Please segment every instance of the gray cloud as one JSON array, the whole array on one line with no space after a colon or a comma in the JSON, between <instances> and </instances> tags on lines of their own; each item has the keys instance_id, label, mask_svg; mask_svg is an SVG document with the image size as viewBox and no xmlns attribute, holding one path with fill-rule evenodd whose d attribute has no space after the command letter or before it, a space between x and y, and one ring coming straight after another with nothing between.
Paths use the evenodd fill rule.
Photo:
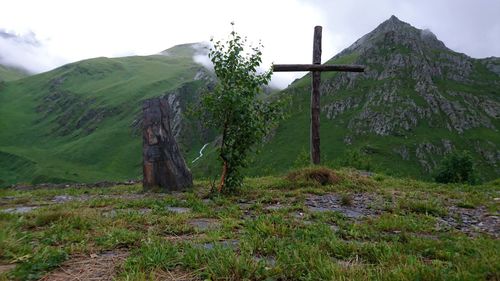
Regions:
<instances>
[{"instance_id":1,"label":"gray cloud","mask_svg":"<svg viewBox=\"0 0 500 281\"><path fill-rule=\"evenodd\" d=\"M25 31L23 35L3 31L0 35L0 63L24 67L34 72L49 70L64 63L98 56L147 55L178 44L206 41L212 36L217 39L224 39L228 32L229 22L235 21L237 31L253 40L261 39L265 46L263 50L264 65L268 67L272 63L307 63L311 61L313 26L323 25L323 61L332 57L393 15L421 29L429 29L451 49L475 57L500 56L500 0L325 0L255 0L251 1L235 0L217 0L215 5L212 1L185 0L175 2L154 0L154 10L151 3L132 0L76 0L63 1L56 6L42 1L32 1L28 11L22 1L8 1L1 7L9 11L0 17L0 28ZM283 88L306 73L274 73L272 83ZM196 56L198 63L207 65L208 60L202 56ZM118 5L121 13L114 13ZM37 40L39 36L51 40ZM164 11L173 11L167 17ZM33 30L37 36L31 33L26 30ZM72 13L76 8L81 12Z\"/></svg>"},{"instance_id":2,"label":"gray cloud","mask_svg":"<svg viewBox=\"0 0 500 281\"><path fill-rule=\"evenodd\" d=\"M370 31L383 21L394 15L400 19L418 28L430 30L451 49L478 58L493 56L500 56L500 1L494 0L443 0L439 1L431 0L408 1L394 0L384 0L370 1L354 0L346 1L302 0L318 8L318 12L326 18L326 29L330 34L330 39L324 36L325 40L334 40L331 44L336 52Z\"/></svg>"},{"instance_id":3,"label":"gray cloud","mask_svg":"<svg viewBox=\"0 0 500 281\"><path fill-rule=\"evenodd\" d=\"M208 56L209 49L211 48L211 44L207 42L202 42L204 43L193 44L192 47L195 51L195 53L193 57L193 60L197 63L202 65L206 68L210 70L213 70L213 65L211 61Z\"/></svg>"},{"instance_id":4,"label":"gray cloud","mask_svg":"<svg viewBox=\"0 0 500 281\"><path fill-rule=\"evenodd\" d=\"M37 73L51 69L56 66L64 64L66 61L50 54L43 44L38 40L33 32L26 33L21 35L9 32L4 30L0 30L0 64L24 70L31 73Z\"/></svg>"}]
</instances>

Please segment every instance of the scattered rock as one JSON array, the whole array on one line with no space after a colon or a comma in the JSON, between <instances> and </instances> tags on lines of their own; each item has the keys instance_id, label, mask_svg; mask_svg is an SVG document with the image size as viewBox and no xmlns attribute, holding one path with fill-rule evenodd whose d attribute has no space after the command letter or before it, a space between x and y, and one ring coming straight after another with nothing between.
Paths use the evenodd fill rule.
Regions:
<instances>
[{"instance_id":1,"label":"scattered rock","mask_svg":"<svg viewBox=\"0 0 500 281\"><path fill-rule=\"evenodd\" d=\"M279 203L277 203L273 205L269 205L264 207L263 209L267 211L275 211L280 210L289 206L283 205L278 202Z\"/></svg>"},{"instance_id":2,"label":"scattered rock","mask_svg":"<svg viewBox=\"0 0 500 281\"><path fill-rule=\"evenodd\" d=\"M476 236L480 233L484 233L492 236L496 238L500 238L500 214L490 214L484 206L472 209L468 208L462 208L454 206L448 207L448 216L437 218L436 229L438 230L443 230L456 229L470 236Z\"/></svg>"},{"instance_id":3,"label":"scattered rock","mask_svg":"<svg viewBox=\"0 0 500 281\"><path fill-rule=\"evenodd\" d=\"M189 233L191 234L174 235L176 234L170 235L163 237L167 240L171 242L177 242L192 241L204 238L206 237L205 234L193 234Z\"/></svg>"},{"instance_id":4,"label":"scattered rock","mask_svg":"<svg viewBox=\"0 0 500 281\"><path fill-rule=\"evenodd\" d=\"M53 197L52 202L57 203L63 203L76 200L75 199L75 197L68 195L58 195Z\"/></svg>"},{"instance_id":5,"label":"scattered rock","mask_svg":"<svg viewBox=\"0 0 500 281\"><path fill-rule=\"evenodd\" d=\"M258 263L260 262L264 262L268 267L274 267L276 264L276 258L273 256L269 256L255 255L254 257L253 255L253 260Z\"/></svg>"},{"instance_id":6,"label":"scattered rock","mask_svg":"<svg viewBox=\"0 0 500 281\"><path fill-rule=\"evenodd\" d=\"M16 207L4 209L0 210L0 212L4 213L15 214L23 214L31 212L33 210L38 208L40 206L18 206L20 207Z\"/></svg>"},{"instance_id":7,"label":"scattered rock","mask_svg":"<svg viewBox=\"0 0 500 281\"><path fill-rule=\"evenodd\" d=\"M352 196L352 202L351 206L342 206L342 200L340 195L333 194L329 194L320 196L314 195L307 198L305 204L309 209L310 211L317 212L334 211L339 212L345 215L346 217L355 219L360 218L366 216L372 216L377 215L381 213L381 211L368 208L370 207L375 200L374 195L365 193L357 193Z\"/></svg>"},{"instance_id":8,"label":"scattered rock","mask_svg":"<svg viewBox=\"0 0 500 281\"><path fill-rule=\"evenodd\" d=\"M191 210L190 208L178 207L173 207L167 206L166 209L167 211L172 212L178 214L182 214L191 212Z\"/></svg>"},{"instance_id":9,"label":"scattered rock","mask_svg":"<svg viewBox=\"0 0 500 281\"><path fill-rule=\"evenodd\" d=\"M219 221L215 219L205 218L200 218L196 219L193 219L188 221L188 225L189 225L195 228L196 230L201 231L205 231L210 229L214 229L220 227L221 225Z\"/></svg>"},{"instance_id":10,"label":"scattered rock","mask_svg":"<svg viewBox=\"0 0 500 281\"><path fill-rule=\"evenodd\" d=\"M126 208L128 209L114 209L107 212L103 213L103 216L110 218L114 218L121 214L131 214L135 213L140 214L146 214L151 212L151 209L147 208L135 209Z\"/></svg>"},{"instance_id":11,"label":"scattered rock","mask_svg":"<svg viewBox=\"0 0 500 281\"><path fill-rule=\"evenodd\" d=\"M239 240L237 239L233 239L231 240L225 240L214 242L208 242L201 245L204 249L211 250L215 248L217 246L225 247L226 248L230 248L234 249L238 247L239 243Z\"/></svg>"}]
</instances>

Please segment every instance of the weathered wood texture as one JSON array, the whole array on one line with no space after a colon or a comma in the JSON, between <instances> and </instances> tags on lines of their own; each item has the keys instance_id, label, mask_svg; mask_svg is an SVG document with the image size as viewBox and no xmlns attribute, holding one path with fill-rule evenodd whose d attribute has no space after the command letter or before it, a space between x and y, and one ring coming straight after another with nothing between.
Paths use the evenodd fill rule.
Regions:
<instances>
[{"instance_id":1,"label":"weathered wood texture","mask_svg":"<svg viewBox=\"0 0 500 281\"><path fill-rule=\"evenodd\" d=\"M190 171L187 167L178 147L177 143L172 133L170 122L171 110L166 98L155 98L144 101L143 107L143 186L145 190L159 187L166 191L185 189L193 185L192 175Z\"/></svg>"},{"instance_id":2,"label":"weathered wood texture","mask_svg":"<svg viewBox=\"0 0 500 281\"><path fill-rule=\"evenodd\" d=\"M312 81L311 104L311 113L310 140L311 162L316 165L320 165L320 98L320 94L321 72L317 71L312 71ZM313 64L317 65L321 65L321 58L322 48L321 44L322 40L322 26L316 26L314 30L313 49Z\"/></svg>"},{"instance_id":3,"label":"weathered wood texture","mask_svg":"<svg viewBox=\"0 0 500 281\"><path fill-rule=\"evenodd\" d=\"M334 71L363 72L364 70L364 66L358 65L336 65L314 64L277 64L273 66L273 71L278 72L306 71Z\"/></svg>"}]
</instances>

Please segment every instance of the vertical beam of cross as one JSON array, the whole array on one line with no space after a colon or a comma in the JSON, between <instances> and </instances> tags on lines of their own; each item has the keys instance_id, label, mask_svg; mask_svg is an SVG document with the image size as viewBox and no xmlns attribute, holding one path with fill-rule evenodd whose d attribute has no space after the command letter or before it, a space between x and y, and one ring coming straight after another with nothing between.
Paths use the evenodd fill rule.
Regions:
<instances>
[{"instance_id":1,"label":"vertical beam of cross","mask_svg":"<svg viewBox=\"0 0 500 281\"><path fill-rule=\"evenodd\" d=\"M311 113L310 140L311 162L316 165L320 164L320 95L321 71L312 71L312 81L311 104ZM320 65L321 61L322 45L321 47L322 39L322 27L317 25L314 29L313 50L313 65Z\"/></svg>"}]
</instances>

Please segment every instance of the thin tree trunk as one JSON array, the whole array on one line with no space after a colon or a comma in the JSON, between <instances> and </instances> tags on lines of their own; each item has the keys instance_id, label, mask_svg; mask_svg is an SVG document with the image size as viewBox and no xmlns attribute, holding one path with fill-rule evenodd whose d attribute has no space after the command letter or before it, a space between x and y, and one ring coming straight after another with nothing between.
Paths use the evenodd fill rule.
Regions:
<instances>
[{"instance_id":1,"label":"thin tree trunk","mask_svg":"<svg viewBox=\"0 0 500 281\"><path fill-rule=\"evenodd\" d=\"M227 173L227 162L228 161L224 160L222 171L221 179L220 184L218 188L218 192L221 193L224 187Z\"/></svg>"},{"instance_id":2,"label":"thin tree trunk","mask_svg":"<svg viewBox=\"0 0 500 281\"><path fill-rule=\"evenodd\" d=\"M222 133L221 147L220 156L223 161L223 165L222 170L220 183L218 188L218 192L221 193L225 185L225 180L226 180L228 164L227 160L224 155L224 143L227 131L227 122L225 122L224 124L223 135Z\"/></svg>"}]
</instances>

